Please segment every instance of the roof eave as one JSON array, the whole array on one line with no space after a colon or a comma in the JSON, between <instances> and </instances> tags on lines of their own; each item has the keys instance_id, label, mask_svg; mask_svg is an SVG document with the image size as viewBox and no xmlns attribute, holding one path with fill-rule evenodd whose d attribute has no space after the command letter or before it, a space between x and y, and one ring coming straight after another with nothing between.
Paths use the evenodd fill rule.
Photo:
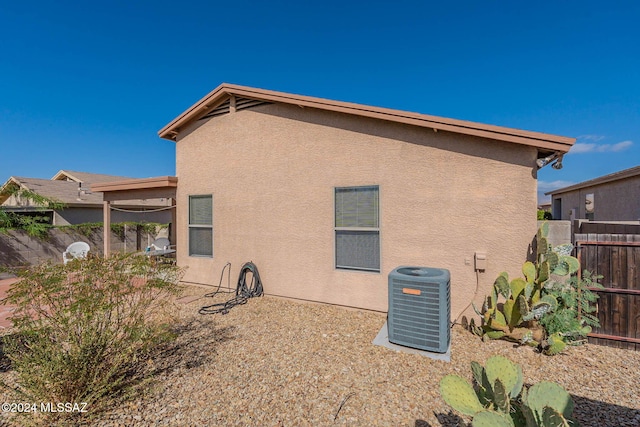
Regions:
<instances>
[{"instance_id":1,"label":"roof eave","mask_svg":"<svg viewBox=\"0 0 640 427\"><path fill-rule=\"evenodd\" d=\"M162 177L145 178L125 180L95 184L90 185L91 192L107 192L142 189L161 188L173 188L177 187L178 177L170 176L160 176Z\"/></svg>"},{"instance_id":2,"label":"roof eave","mask_svg":"<svg viewBox=\"0 0 640 427\"><path fill-rule=\"evenodd\" d=\"M161 129L158 133L161 138L175 140L181 129L201 116L208 109L213 108L228 96L235 95L275 102L282 102L302 106L358 115L366 117L397 122L406 124L481 137L532 146L553 152L566 153L575 142L575 138L554 135L517 129L422 114L358 104L284 93L223 83Z\"/></svg>"}]
</instances>

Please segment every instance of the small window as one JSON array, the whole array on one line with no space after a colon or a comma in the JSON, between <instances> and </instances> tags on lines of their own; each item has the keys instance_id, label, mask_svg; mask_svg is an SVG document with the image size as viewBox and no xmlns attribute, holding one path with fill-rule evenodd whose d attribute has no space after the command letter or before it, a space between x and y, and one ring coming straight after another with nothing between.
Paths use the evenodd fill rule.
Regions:
<instances>
[{"instance_id":1,"label":"small window","mask_svg":"<svg viewBox=\"0 0 640 427\"><path fill-rule=\"evenodd\" d=\"M198 196L189 196L189 256L213 257L213 240L212 205L213 203L211 195L200 195Z\"/></svg>"},{"instance_id":2,"label":"small window","mask_svg":"<svg viewBox=\"0 0 640 427\"><path fill-rule=\"evenodd\" d=\"M335 189L335 244L336 268L343 269L372 271L380 272L380 241L379 218L379 186L364 186L362 187L344 187Z\"/></svg>"}]
</instances>

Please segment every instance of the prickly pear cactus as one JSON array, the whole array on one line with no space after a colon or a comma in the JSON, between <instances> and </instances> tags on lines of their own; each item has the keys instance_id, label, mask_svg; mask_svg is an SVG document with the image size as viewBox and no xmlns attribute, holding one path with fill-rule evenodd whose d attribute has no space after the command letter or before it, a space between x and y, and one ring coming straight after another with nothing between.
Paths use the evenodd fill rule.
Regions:
<instances>
[{"instance_id":1,"label":"prickly pear cactus","mask_svg":"<svg viewBox=\"0 0 640 427\"><path fill-rule=\"evenodd\" d=\"M559 255L558 258L558 263L553 272L553 273L558 275L563 276L576 273L580 269L580 265L578 260L574 257L566 255Z\"/></svg>"},{"instance_id":2,"label":"prickly pear cactus","mask_svg":"<svg viewBox=\"0 0 640 427\"><path fill-rule=\"evenodd\" d=\"M548 355L555 355L561 352L565 349L566 345L560 333L556 333L549 336L545 343L544 348L544 353Z\"/></svg>"},{"instance_id":3,"label":"prickly pear cactus","mask_svg":"<svg viewBox=\"0 0 640 427\"><path fill-rule=\"evenodd\" d=\"M574 247L571 243L565 243L567 244L562 244L557 246L553 248L553 252L554 252L561 256L569 256L571 253Z\"/></svg>"},{"instance_id":4,"label":"prickly pear cactus","mask_svg":"<svg viewBox=\"0 0 640 427\"><path fill-rule=\"evenodd\" d=\"M547 240L548 224L543 222L536 236L537 249L535 262L526 261L521 269L524 277L511 280L506 272L501 273L496 279L489 296L485 297L485 302L481 311L475 310L482 318L483 340L506 339L524 345L537 346L544 341L547 335L546 330L541 327L548 315L557 311L559 306L558 300L550 291L558 276L565 276L575 273L580 267L577 259L569 255L572 249L571 245L562 245L553 249ZM553 347L545 354L552 354L564 347L553 338ZM505 299L501 304L499 298ZM532 330L528 334L526 329Z\"/></svg>"},{"instance_id":5,"label":"prickly pear cactus","mask_svg":"<svg viewBox=\"0 0 640 427\"><path fill-rule=\"evenodd\" d=\"M542 421L541 425L545 427L569 427L570 425L567 419L561 414L557 411L549 407L545 407L543 412Z\"/></svg>"},{"instance_id":6,"label":"prickly pear cactus","mask_svg":"<svg viewBox=\"0 0 640 427\"><path fill-rule=\"evenodd\" d=\"M568 392L559 385L555 383L547 381L543 381L530 387L526 396L526 401L522 401L533 413L539 425L543 425L543 418L545 407L551 408L566 419L570 419L574 408L574 404L572 399Z\"/></svg>"},{"instance_id":7,"label":"prickly pear cactus","mask_svg":"<svg viewBox=\"0 0 640 427\"><path fill-rule=\"evenodd\" d=\"M472 427L515 427L511 417L505 414L487 410L476 413L474 417L472 423Z\"/></svg>"},{"instance_id":8,"label":"prickly pear cactus","mask_svg":"<svg viewBox=\"0 0 640 427\"><path fill-rule=\"evenodd\" d=\"M475 390L467 381L457 375L447 375L440 381L440 389L443 399L457 411L473 417L472 423L473 427L577 427L577 422L571 418L574 407L570 394L556 383L545 381L533 385L528 390L522 386L523 379L521 367L501 356L493 356L487 360L485 367L476 362L470 363L476 386Z\"/></svg>"},{"instance_id":9,"label":"prickly pear cactus","mask_svg":"<svg viewBox=\"0 0 640 427\"><path fill-rule=\"evenodd\" d=\"M531 307L523 317L523 320L527 321L534 320L538 320L547 313L555 311L558 307L558 303L555 297L551 295L544 295L534 304Z\"/></svg>"},{"instance_id":10,"label":"prickly pear cactus","mask_svg":"<svg viewBox=\"0 0 640 427\"><path fill-rule=\"evenodd\" d=\"M466 380L456 375L446 375L440 382L440 393L446 403L456 410L464 414L472 416L477 412L483 410L484 408L481 404L473 388Z\"/></svg>"},{"instance_id":11,"label":"prickly pear cactus","mask_svg":"<svg viewBox=\"0 0 640 427\"><path fill-rule=\"evenodd\" d=\"M497 379L499 380L511 398L516 398L521 392L523 384L523 377L521 368L505 357L501 356L493 356L487 360L484 370L489 384L494 385Z\"/></svg>"}]
</instances>

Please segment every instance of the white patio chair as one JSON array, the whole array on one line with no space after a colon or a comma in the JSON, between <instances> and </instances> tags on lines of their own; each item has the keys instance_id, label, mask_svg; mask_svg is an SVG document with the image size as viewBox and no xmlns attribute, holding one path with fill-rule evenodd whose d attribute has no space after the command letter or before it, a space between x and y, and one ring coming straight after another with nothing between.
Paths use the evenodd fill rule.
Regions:
<instances>
[{"instance_id":1,"label":"white patio chair","mask_svg":"<svg viewBox=\"0 0 640 427\"><path fill-rule=\"evenodd\" d=\"M67 248L63 253L63 262L65 265L70 261L74 259L85 259L90 249L89 245L84 242L75 242L70 244Z\"/></svg>"},{"instance_id":2,"label":"white patio chair","mask_svg":"<svg viewBox=\"0 0 640 427\"><path fill-rule=\"evenodd\" d=\"M169 239L167 238L158 238L152 242L150 246L152 251L153 250L165 250L170 249L173 247L172 246Z\"/></svg>"},{"instance_id":3,"label":"white patio chair","mask_svg":"<svg viewBox=\"0 0 640 427\"><path fill-rule=\"evenodd\" d=\"M175 245L171 245L169 238L158 238L151 243L149 247L146 248L145 254L150 257L154 258L156 261L165 262L165 260L168 262L175 262Z\"/></svg>"}]
</instances>

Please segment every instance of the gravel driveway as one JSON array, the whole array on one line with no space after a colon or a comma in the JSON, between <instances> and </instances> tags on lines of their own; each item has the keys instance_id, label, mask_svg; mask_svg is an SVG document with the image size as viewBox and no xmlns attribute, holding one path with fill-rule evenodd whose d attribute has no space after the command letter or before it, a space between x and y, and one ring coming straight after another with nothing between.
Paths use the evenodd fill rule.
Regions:
<instances>
[{"instance_id":1,"label":"gravel driveway","mask_svg":"<svg viewBox=\"0 0 640 427\"><path fill-rule=\"evenodd\" d=\"M456 373L470 379L470 361L476 360L482 363L492 355L503 354L522 366L526 385L545 380L557 381L573 395L576 406L575 415L584 426L640 426L640 352L590 345L575 347L556 357L545 356L528 347L516 347L505 341L484 342L456 325L452 332L452 356L450 364L422 356L398 352L370 344L386 320L384 314L345 309L338 307L289 301L271 297L255 298L223 315L198 315L201 306L228 299L228 293L211 298L202 298L177 306L180 336L175 349L153 362L162 372L145 396L100 415L89 424L104 426L310 426L453 426L466 424L439 398L438 383L445 374ZM188 288L188 293L197 297L207 292L200 288Z\"/></svg>"}]
</instances>

